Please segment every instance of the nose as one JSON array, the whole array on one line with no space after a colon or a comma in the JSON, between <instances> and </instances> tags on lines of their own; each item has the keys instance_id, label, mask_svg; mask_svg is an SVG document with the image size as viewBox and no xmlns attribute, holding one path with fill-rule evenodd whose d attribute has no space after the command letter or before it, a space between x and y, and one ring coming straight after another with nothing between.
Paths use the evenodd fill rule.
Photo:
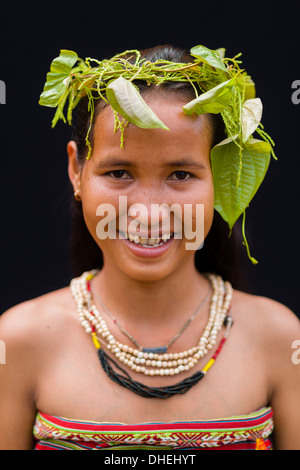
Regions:
<instances>
[{"instance_id":1,"label":"nose","mask_svg":"<svg viewBox=\"0 0 300 470\"><path fill-rule=\"evenodd\" d=\"M161 233L169 233L170 229L170 209L168 203L151 203L133 203L128 209L128 215L129 221L133 220L138 221L140 230L139 229L141 237L145 236L145 238L155 237L161 235Z\"/></svg>"},{"instance_id":2,"label":"nose","mask_svg":"<svg viewBox=\"0 0 300 470\"><path fill-rule=\"evenodd\" d=\"M183 221L182 206L178 203L173 203L170 205L166 203L153 203L149 204L135 203L129 207L128 214L128 231L130 234L130 227L136 230L136 227L139 227L139 234L141 238L157 238L174 233L176 234L175 238L182 238Z\"/></svg>"}]
</instances>

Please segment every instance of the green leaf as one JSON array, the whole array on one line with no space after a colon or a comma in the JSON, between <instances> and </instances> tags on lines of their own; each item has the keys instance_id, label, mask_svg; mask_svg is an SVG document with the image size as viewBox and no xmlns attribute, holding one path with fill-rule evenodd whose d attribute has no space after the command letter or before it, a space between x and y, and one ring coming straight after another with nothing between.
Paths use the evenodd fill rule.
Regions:
<instances>
[{"instance_id":1,"label":"green leaf","mask_svg":"<svg viewBox=\"0 0 300 470\"><path fill-rule=\"evenodd\" d=\"M190 50L190 54L195 57L201 59L206 63L217 69L222 70L222 71L227 73L227 70L220 56L219 50L216 51L209 49L202 45L199 45L194 47Z\"/></svg>"},{"instance_id":2,"label":"green leaf","mask_svg":"<svg viewBox=\"0 0 300 470\"><path fill-rule=\"evenodd\" d=\"M212 113L216 114L221 112L229 103L232 98L233 92L233 88L235 84L235 78L230 79L230 80L223 82L215 87L204 93L199 96L193 100L183 107L184 112L188 115L195 113L197 114Z\"/></svg>"},{"instance_id":3,"label":"green leaf","mask_svg":"<svg viewBox=\"0 0 300 470\"><path fill-rule=\"evenodd\" d=\"M224 48L220 48L216 49L216 51L221 59L224 59L226 51L226 49Z\"/></svg>"},{"instance_id":4,"label":"green leaf","mask_svg":"<svg viewBox=\"0 0 300 470\"><path fill-rule=\"evenodd\" d=\"M252 99L256 97L256 91L255 84L251 78L252 77L248 76L246 72L243 72L241 75L236 77L236 83L237 85L244 94L244 98L245 100Z\"/></svg>"},{"instance_id":5,"label":"green leaf","mask_svg":"<svg viewBox=\"0 0 300 470\"><path fill-rule=\"evenodd\" d=\"M124 77L119 77L119 78L110 82L107 87L106 96L113 109L131 123L138 127L146 129L153 128L160 128L168 130L164 123L162 122L145 102L137 89L130 81L123 78Z\"/></svg>"},{"instance_id":6,"label":"green leaf","mask_svg":"<svg viewBox=\"0 0 300 470\"><path fill-rule=\"evenodd\" d=\"M236 221L248 206L264 178L270 162L270 153L271 147L269 143L259 140L251 139L242 146L242 160L241 157L240 148L235 141L229 138L224 145L222 142L214 147L211 152L211 159L215 192L215 208L228 224L231 230ZM236 184L239 179L239 185Z\"/></svg>"},{"instance_id":7,"label":"green leaf","mask_svg":"<svg viewBox=\"0 0 300 470\"><path fill-rule=\"evenodd\" d=\"M252 99L256 97L256 91L255 84L251 78L249 77L247 77L245 84L245 99Z\"/></svg>"},{"instance_id":8,"label":"green leaf","mask_svg":"<svg viewBox=\"0 0 300 470\"><path fill-rule=\"evenodd\" d=\"M67 50L60 50L60 56L54 59L51 64L50 69L47 75L46 80L42 94L40 96L39 104L43 106L54 107L58 105L69 85L68 79L70 72L72 68L75 64L78 59L77 53Z\"/></svg>"},{"instance_id":9,"label":"green leaf","mask_svg":"<svg viewBox=\"0 0 300 470\"><path fill-rule=\"evenodd\" d=\"M75 64L78 59L78 55L73 51L67 50L61 50L60 52L60 56L54 59L51 64L50 68L50 72L51 71L55 73L64 73L68 75L70 71Z\"/></svg>"},{"instance_id":10,"label":"green leaf","mask_svg":"<svg viewBox=\"0 0 300 470\"><path fill-rule=\"evenodd\" d=\"M253 99L249 99L244 102L242 106L242 113L241 117L242 125L242 139L244 143L248 141L249 137L254 133L258 126L261 120L262 116L262 102L258 97Z\"/></svg>"}]
</instances>

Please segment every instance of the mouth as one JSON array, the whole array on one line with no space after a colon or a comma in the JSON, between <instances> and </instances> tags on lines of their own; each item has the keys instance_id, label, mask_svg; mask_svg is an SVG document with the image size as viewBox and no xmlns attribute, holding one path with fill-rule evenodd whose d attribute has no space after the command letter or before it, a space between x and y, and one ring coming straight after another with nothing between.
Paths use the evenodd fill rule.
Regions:
<instances>
[{"instance_id":1,"label":"mouth","mask_svg":"<svg viewBox=\"0 0 300 470\"><path fill-rule=\"evenodd\" d=\"M135 234L131 234L125 233L120 231L120 238L125 239L131 243L135 245L139 246L143 248L154 249L160 247L164 245L168 242L174 237L174 233L169 233L163 234L160 236L148 238Z\"/></svg>"}]
</instances>

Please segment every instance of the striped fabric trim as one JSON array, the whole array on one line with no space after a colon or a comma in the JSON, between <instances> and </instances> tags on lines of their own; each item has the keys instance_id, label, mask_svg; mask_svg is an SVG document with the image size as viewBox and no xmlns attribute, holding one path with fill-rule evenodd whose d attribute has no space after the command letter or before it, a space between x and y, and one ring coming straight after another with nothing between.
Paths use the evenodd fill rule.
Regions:
<instances>
[{"instance_id":1,"label":"striped fabric trim","mask_svg":"<svg viewBox=\"0 0 300 470\"><path fill-rule=\"evenodd\" d=\"M162 450L207 449L262 449L267 450L272 448L269 438L273 430L273 415L271 407L265 407L255 412L244 415L212 420L192 421L179 421L168 423L158 423L154 422L134 424L116 423L105 422L99 423L91 421L74 420L38 412L33 431L35 437L38 441L35 448L39 450L57 450L112 449L158 449Z\"/></svg>"}]
</instances>

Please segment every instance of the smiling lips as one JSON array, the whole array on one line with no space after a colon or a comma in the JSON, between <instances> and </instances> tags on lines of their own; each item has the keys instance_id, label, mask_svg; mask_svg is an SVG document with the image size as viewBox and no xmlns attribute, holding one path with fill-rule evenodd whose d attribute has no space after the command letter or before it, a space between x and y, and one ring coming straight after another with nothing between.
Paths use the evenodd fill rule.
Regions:
<instances>
[{"instance_id":1,"label":"smiling lips","mask_svg":"<svg viewBox=\"0 0 300 470\"><path fill-rule=\"evenodd\" d=\"M171 239L174 234L172 233L166 233L156 237L146 238L147 237L142 235L142 236L135 234L134 235L129 233L124 234L122 233L123 238L125 238L131 242L135 243L136 245L140 245L144 247L148 247L150 248L157 247L165 243L170 239Z\"/></svg>"},{"instance_id":2,"label":"smiling lips","mask_svg":"<svg viewBox=\"0 0 300 470\"><path fill-rule=\"evenodd\" d=\"M145 238L140 236L136 234L132 234L124 233L120 232L121 237L124 241L131 249L135 253L142 256L148 256L159 255L165 251L173 240L174 238L174 233L163 234L158 237Z\"/></svg>"}]
</instances>

